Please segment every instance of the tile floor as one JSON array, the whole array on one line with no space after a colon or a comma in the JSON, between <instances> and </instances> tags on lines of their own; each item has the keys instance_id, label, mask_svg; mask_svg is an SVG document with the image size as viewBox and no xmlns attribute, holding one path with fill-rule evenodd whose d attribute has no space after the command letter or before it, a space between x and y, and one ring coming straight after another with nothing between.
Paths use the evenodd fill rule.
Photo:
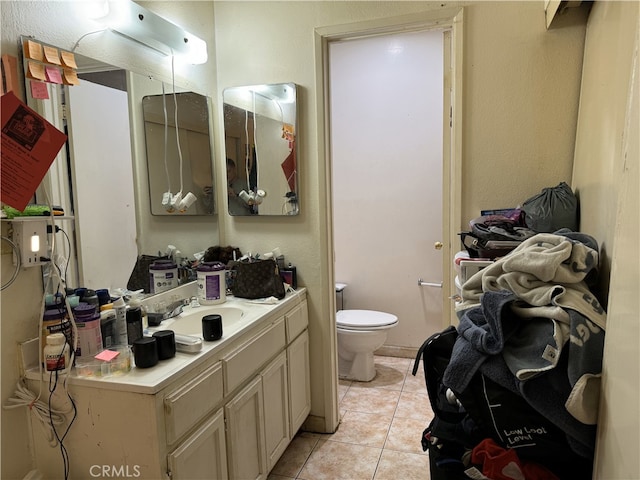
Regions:
<instances>
[{"instance_id":1,"label":"tile floor","mask_svg":"<svg viewBox=\"0 0 640 480\"><path fill-rule=\"evenodd\" d=\"M410 480L415 479L426 480L430 478L427 453L423 452L420 441L422 433L433 417L425 387L424 372L421 365L415 377L411 373L414 359L375 356L377 375L371 382L361 382L339 381L339 405L342 423L334 434L319 434L299 432L270 473L268 480L298 479L303 480Z\"/></svg>"}]
</instances>

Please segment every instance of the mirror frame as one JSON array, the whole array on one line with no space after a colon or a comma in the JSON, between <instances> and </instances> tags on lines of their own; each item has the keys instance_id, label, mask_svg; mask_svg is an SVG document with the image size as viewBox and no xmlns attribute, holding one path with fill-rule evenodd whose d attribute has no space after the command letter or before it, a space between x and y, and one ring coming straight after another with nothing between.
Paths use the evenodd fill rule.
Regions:
<instances>
[{"instance_id":1,"label":"mirror frame","mask_svg":"<svg viewBox=\"0 0 640 480\"><path fill-rule=\"evenodd\" d=\"M211 128L210 97L193 92L182 91L141 97L144 123L145 146L150 207L151 214L161 216L167 215L184 216L205 215L216 215L213 139ZM170 190L171 195L181 192L183 198L190 193L196 197L193 204L184 211L165 203L166 199L164 193ZM176 105L179 138L176 139L175 121ZM159 143L160 149L156 151Z\"/></svg>"},{"instance_id":2,"label":"mirror frame","mask_svg":"<svg viewBox=\"0 0 640 480\"><path fill-rule=\"evenodd\" d=\"M299 202L298 121L297 86L294 82L276 84L254 85L226 88L223 92L223 123L225 139L225 154L227 166L227 212L232 216L294 216L300 213Z\"/></svg>"}]
</instances>

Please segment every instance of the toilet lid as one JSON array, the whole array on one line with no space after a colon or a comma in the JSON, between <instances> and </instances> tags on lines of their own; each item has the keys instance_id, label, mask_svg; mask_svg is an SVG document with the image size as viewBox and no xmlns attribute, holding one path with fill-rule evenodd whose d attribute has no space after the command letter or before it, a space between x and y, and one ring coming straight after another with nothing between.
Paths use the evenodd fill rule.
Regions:
<instances>
[{"instance_id":1,"label":"toilet lid","mask_svg":"<svg viewBox=\"0 0 640 480\"><path fill-rule=\"evenodd\" d=\"M337 325L345 328L354 329L364 329L380 327L393 325L398 322L397 316L383 312L367 310L341 310L337 312L336 319Z\"/></svg>"}]
</instances>

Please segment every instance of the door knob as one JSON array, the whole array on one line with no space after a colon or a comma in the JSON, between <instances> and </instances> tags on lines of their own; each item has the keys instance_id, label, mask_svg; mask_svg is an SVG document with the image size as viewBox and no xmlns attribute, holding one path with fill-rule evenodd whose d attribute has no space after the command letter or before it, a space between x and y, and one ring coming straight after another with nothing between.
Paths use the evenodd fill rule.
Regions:
<instances>
[{"instance_id":1,"label":"door knob","mask_svg":"<svg viewBox=\"0 0 640 480\"><path fill-rule=\"evenodd\" d=\"M443 247L443 243L439 241L436 241L434 244L434 248L437 250L441 250Z\"/></svg>"}]
</instances>

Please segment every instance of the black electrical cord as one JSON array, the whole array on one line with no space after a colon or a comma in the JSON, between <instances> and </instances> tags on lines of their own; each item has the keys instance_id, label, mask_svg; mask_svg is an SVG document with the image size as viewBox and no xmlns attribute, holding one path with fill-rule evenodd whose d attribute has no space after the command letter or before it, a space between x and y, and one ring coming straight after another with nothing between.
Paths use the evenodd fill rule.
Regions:
<instances>
[{"instance_id":1,"label":"black electrical cord","mask_svg":"<svg viewBox=\"0 0 640 480\"><path fill-rule=\"evenodd\" d=\"M64 441L69 431L77 416L77 408L71 396L67 390L67 396L73 408L73 416L63 435L59 435L52 417L52 397L57 387L59 375L59 370L50 372L48 408L52 430L59 444L61 454L63 463L64 475L64 479L68 480L69 478L70 467L68 451L64 445ZM66 341L60 354L59 358L64 356L64 349L66 345ZM73 352L70 356L70 365L72 364ZM55 380L52 387L52 380L55 376Z\"/></svg>"}]
</instances>

